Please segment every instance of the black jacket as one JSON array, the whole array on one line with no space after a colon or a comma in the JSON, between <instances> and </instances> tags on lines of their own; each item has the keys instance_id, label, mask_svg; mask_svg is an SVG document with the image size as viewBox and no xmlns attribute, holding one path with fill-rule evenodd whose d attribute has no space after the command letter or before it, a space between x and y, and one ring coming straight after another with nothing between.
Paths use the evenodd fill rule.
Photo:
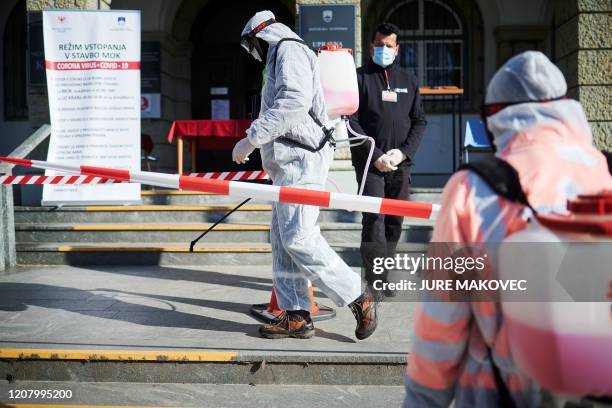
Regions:
<instances>
[{"instance_id":1,"label":"black jacket","mask_svg":"<svg viewBox=\"0 0 612 408\"><path fill-rule=\"evenodd\" d=\"M418 80L415 76L402 68L395 62L386 68L391 90L397 90L397 103L382 101L382 91L388 89L383 68L368 60L367 64L357 69L357 74L359 89L359 110L350 117L350 125L356 132L373 137L376 145L372 158L371 163L375 161L383 154L392 149L398 148L407 156L406 160L400 164L404 166L413 164L415 155L427 123L418 87ZM364 168L371 144L367 142L359 146L351 148L353 166L359 171Z\"/></svg>"}]
</instances>

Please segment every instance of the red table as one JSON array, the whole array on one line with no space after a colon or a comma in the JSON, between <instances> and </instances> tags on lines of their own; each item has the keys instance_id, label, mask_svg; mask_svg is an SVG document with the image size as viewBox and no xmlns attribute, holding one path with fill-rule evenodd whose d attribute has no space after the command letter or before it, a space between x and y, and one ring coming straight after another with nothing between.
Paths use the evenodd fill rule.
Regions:
<instances>
[{"instance_id":1,"label":"red table","mask_svg":"<svg viewBox=\"0 0 612 408\"><path fill-rule=\"evenodd\" d=\"M179 174L183 174L183 147L184 143L183 139L187 137L191 138L192 166L192 171L195 171L196 155L196 145L211 150L228 150L232 149L236 142L246 136L245 130L251 125L251 120L178 120L174 121L168 135L168 142L171 144L175 137L177 138L177 157Z\"/></svg>"}]
</instances>

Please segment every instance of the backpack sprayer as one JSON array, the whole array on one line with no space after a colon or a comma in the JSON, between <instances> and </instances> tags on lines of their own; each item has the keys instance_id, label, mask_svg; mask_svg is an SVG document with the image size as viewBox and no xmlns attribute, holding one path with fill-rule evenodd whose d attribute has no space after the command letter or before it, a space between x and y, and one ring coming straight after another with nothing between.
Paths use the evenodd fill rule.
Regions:
<instances>
[{"instance_id":1,"label":"backpack sprayer","mask_svg":"<svg viewBox=\"0 0 612 408\"><path fill-rule=\"evenodd\" d=\"M330 121L334 126L334 140L337 145L342 144L349 146L358 146L369 141L370 149L357 195L362 195L369 166L374 152L375 143L372 137L360 134L353 130L349 123L348 116L354 114L359 108L359 92L355 65L351 49L342 48L333 44L329 44L320 48L318 54L318 59L320 71L320 78L327 110ZM349 131L353 137L348 136Z\"/></svg>"},{"instance_id":2,"label":"backpack sprayer","mask_svg":"<svg viewBox=\"0 0 612 408\"><path fill-rule=\"evenodd\" d=\"M311 109L309 113L315 123L322 129L323 137L320 145L316 147L306 146L285 137L280 138L291 145L313 152L321 150L328 142L333 148L342 143L348 146L358 146L369 141L370 145L369 155L366 161L362 178L357 195L362 195L375 144L372 137L358 133L350 127L348 116L354 114L359 106L359 92L355 65L351 49L342 48L330 43L317 51L320 73L320 79L326 104L327 114L333 127L329 128L324 125ZM190 252L192 252L196 243L220 223L248 202L251 198L247 198L223 216L197 238L190 243ZM283 42L288 41L298 42L308 47L307 43L297 39L282 39L277 45L277 49ZM354 137L348 136L349 131Z\"/></svg>"}]
</instances>

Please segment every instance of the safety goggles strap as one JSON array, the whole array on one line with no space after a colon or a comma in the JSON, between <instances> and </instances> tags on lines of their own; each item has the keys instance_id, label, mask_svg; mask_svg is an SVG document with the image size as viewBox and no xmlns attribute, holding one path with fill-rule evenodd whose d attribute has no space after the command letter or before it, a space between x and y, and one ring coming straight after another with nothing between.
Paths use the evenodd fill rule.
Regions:
<instances>
[{"instance_id":1,"label":"safety goggles strap","mask_svg":"<svg viewBox=\"0 0 612 408\"><path fill-rule=\"evenodd\" d=\"M481 108L481 115L484 117L489 117L510 106L521 104L530 103L547 103L555 101L567 99L566 95L560 96L562 97L540 100L521 101L515 102L504 102L487 104L483 104Z\"/></svg>"},{"instance_id":2,"label":"safety goggles strap","mask_svg":"<svg viewBox=\"0 0 612 408\"><path fill-rule=\"evenodd\" d=\"M277 21L273 18L271 18L261 23L254 28L250 33L251 36L254 36L268 26L276 22Z\"/></svg>"}]
</instances>

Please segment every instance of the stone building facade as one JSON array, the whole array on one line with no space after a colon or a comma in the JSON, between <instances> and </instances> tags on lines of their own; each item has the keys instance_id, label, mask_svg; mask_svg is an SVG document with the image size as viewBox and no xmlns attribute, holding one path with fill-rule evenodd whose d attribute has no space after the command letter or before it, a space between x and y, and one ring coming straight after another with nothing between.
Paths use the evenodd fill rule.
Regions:
<instances>
[{"instance_id":1,"label":"stone building facade","mask_svg":"<svg viewBox=\"0 0 612 408\"><path fill-rule=\"evenodd\" d=\"M562 70L567 78L570 98L581 100L592 128L596 144L602 150L612 151L612 3L608 1L584 0L561 0L557 2L554 22L555 36L555 61Z\"/></svg>"},{"instance_id":2,"label":"stone building facade","mask_svg":"<svg viewBox=\"0 0 612 408\"><path fill-rule=\"evenodd\" d=\"M23 56L27 39L25 35L26 13L47 8L108 9L140 9L142 14L142 41L159 41L161 49L161 119L143 119L142 130L154 137L155 153L159 158L158 171L176 170L176 147L165 142L172 120L208 118L209 111L204 102L207 79L231 69L230 83L236 84L236 100L245 99L253 81L254 64L236 52L238 31L253 11L267 8L273 10L281 20L294 27L299 25L299 6L303 4L351 4L355 5L356 46L355 54L358 65L368 56L368 45L373 31L380 20L396 21L402 30L402 46L407 50L403 58L420 74L422 85L431 85L431 75L441 69L422 60L430 58L429 49L457 50L456 62L451 61L444 75L459 82L466 92L462 106L465 120L476 116L487 83L499 65L512 55L527 49L538 49L548 54L565 73L569 86L569 96L581 100L584 106L599 148L612 150L612 11L610 0L248 0L5 0L0 6L0 35L4 46L2 55L4 74L0 79L0 91L4 96L0 110L0 132L3 136L0 153L7 154L38 127L49 120L45 86L28 84L26 75L15 76L15 61ZM429 140L435 145L436 134L448 134L448 104L434 104L430 110ZM433 17L427 9L449 14L446 19ZM237 117L247 115L241 104L234 113Z\"/></svg>"}]
</instances>

